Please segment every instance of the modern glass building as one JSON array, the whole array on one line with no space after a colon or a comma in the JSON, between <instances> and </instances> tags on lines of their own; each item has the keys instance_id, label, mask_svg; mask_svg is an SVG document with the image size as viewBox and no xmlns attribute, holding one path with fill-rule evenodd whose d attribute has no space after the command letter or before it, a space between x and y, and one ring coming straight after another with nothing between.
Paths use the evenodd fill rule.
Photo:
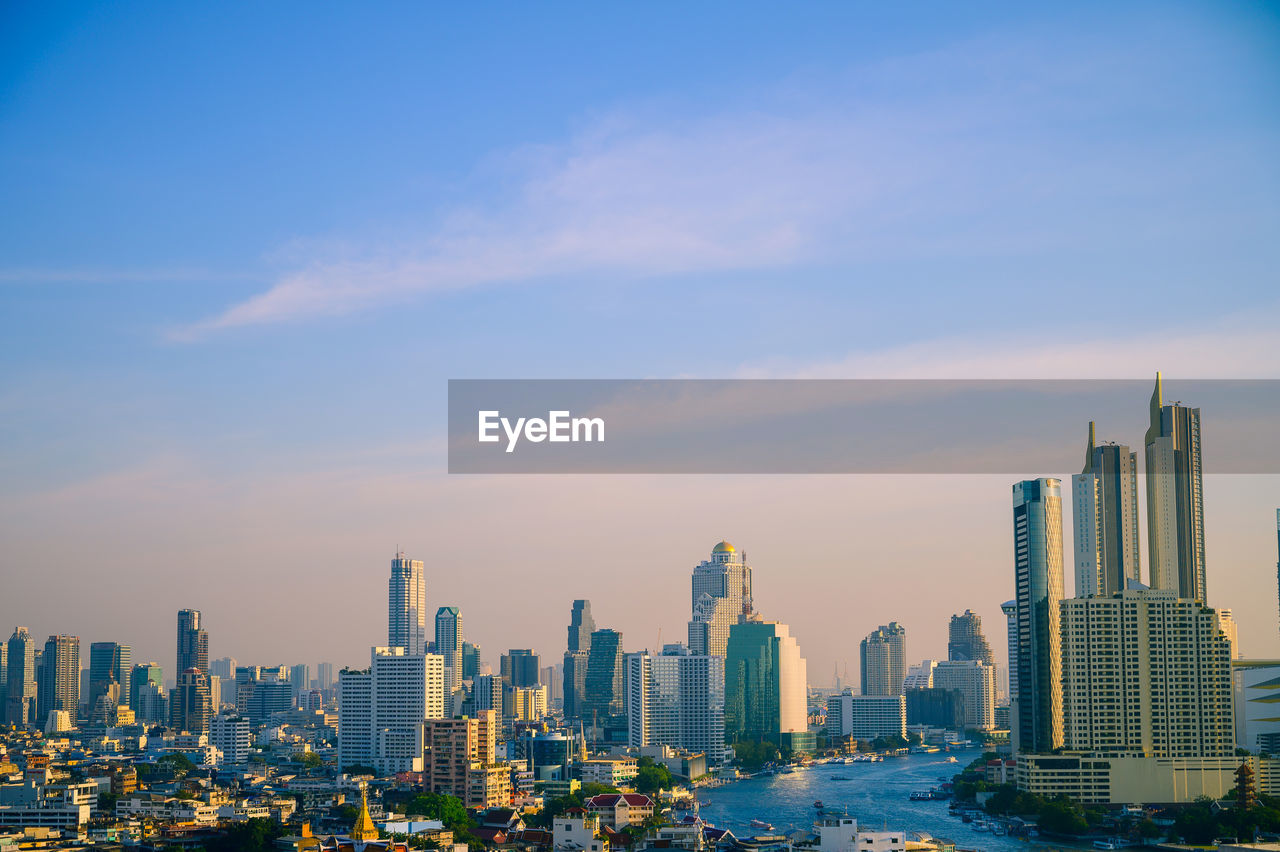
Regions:
<instances>
[{"instance_id":1,"label":"modern glass building","mask_svg":"<svg viewBox=\"0 0 1280 852\"><path fill-rule=\"evenodd\" d=\"M1019 482L1013 486L1013 517L1015 552L1017 640L1017 696L1014 708L1015 748L1020 752L1047 753L1063 745L1063 704L1061 678L1060 602L1063 598L1063 553L1060 481L1051 477Z\"/></svg>"},{"instance_id":2,"label":"modern glass building","mask_svg":"<svg viewBox=\"0 0 1280 852\"><path fill-rule=\"evenodd\" d=\"M767 741L798 751L812 750L815 737L808 732L806 663L794 638L790 636L787 626L776 622L748 620L734 625L730 630L725 663L725 729L728 740Z\"/></svg>"},{"instance_id":3,"label":"modern glass building","mask_svg":"<svg viewBox=\"0 0 1280 852\"><path fill-rule=\"evenodd\" d=\"M606 717L622 713L624 698L624 657L622 647L622 633L609 629L601 629L592 632L585 676L583 704L578 713L584 718L603 721Z\"/></svg>"}]
</instances>

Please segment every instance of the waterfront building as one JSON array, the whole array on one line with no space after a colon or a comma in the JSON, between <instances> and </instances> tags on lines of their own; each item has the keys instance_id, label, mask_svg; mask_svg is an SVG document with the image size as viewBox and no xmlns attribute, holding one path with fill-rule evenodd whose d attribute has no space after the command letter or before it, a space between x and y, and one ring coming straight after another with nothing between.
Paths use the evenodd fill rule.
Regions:
<instances>
[{"instance_id":1,"label":"waterfront building","mask_svg":"<svg viewBox=\"0 0 1280 852\"><path fill-rule=\"evenodd\" d=\"M1060 481L1051 477L1019 482L1013 486L1013 516L1015 563L1017 636L1017 690L1014 705L1014 745L1016 750L1037 753L1052 751L1063 744L1063 713L1062 709L1060 603L1063 598L1063 555Z\"/></svg>"},{"instance_id":2,"label":"waterfront building","mask_svg":"<svg viewBox=\"0 0 1280 852\"><path fill-rule=\"evenodd\" d=\"M1127 446L1111 443L1097 445L1095 425L1091 420L1083 470L1072 478L1076 598L1114 594L1140 581L1140 549L1138 529L1138 494L1136 454Z\"/></svg>"},{"instance_id":3,"label":"waterfront building","mask_svg":"<svg viewBox=\"0 0 1280 852\"><path fill-rule=\"evenodd\" d=\"M208 675L209 671L209 656L208 633L201 625L201 611L192 609L183 609L178 612L177 621L177 634L176 671L180 674L190 669L196 669Z\"/></svg>"},{"instance_id":4,"label":"waterfront building","mask_svg":"<svg viewBox=\"0 0 1280 852\"><path fill-rule=\"evenodd\" d=\"M1280 708L1280 660L1236 660L1232 662L1235 720L1235 742L1238 747L1256 753L1280 755Z\"/></svg>"},{"instance_id":5,"label":"waterfront building","mask_svg":"<svg viewBox=\"0 0 1280 852\"><path fill-rule=\"evenodd\" d=\"M423 561L408 559L404 552L399 552L392 561L388 589L388 647L404 647L408 655L422 655L428 652L426 587Z\"/></svg>"},{"instance_id":6,"label":"waterfront building","mask_svg":"<svg viewBox=\"0 0 1280 852\"><path fill-rule=\"evenodd\" d=\"M813 748L813 737L808 731L806 662L795 639L784 624L753 619L734 624L730 632L725 663L725 727L728 740L767 740L797 751L807 751Z\"/></svg>"},{"instance_id":7,"label":"waterfront building","mask_svg":"<svg viewBox=\"0 0 1280 852\"><path fill-rule=\"evenodd\" d=\"M725 659L717 656L692 654L683 646L677 646L668 653L653 656L647 652L627 655L626 686L629 746L636 749L657 745L704 753L709 764L717 765L723 761L725 750L724 690L725 678Z\"/></svg>"},{"instance_id":8,"label":"waterfront building","mask_svg":"<svg viewBox=\"0 0 1280 852\"><path fill-rule=\"evenodd\" d=\"M1256 757L1106 757L1068 753L1064 754L1018 755L1015 772L1018 789L1050 799L1064 795L1083 805L1160 804L1186 804L1203 797L1221 802L1236 786L1236 771L1245 763L1253 770L1257 793L1280 797L1280 759Z\"/></svg>"},{"instance_id":9,"label":"waterfront building","mask_svg":"<svg viewBox=\"0 0 1280 852\"><path fill-rule=\"evenodd\" d=\"M742 618L752 613L752 570L744 554L727 541L721 541L713 547L710 559L695 566L691 581L692 618L688 626L688 645L693 654L725 656L730 629Z\"/></svg>"},{"instance_id":10,"label":"waterfront building","mask_svg":"<svg viewBox=\"0 0 1280 852\"><path fill-rule=\"evenodd\" d=\"M991 647L982 630L981 617L969 609L962 614L952 616L949 625L948 659L954 661L976 660L991 666L995 665Z\"/></svg>"},{"instance_id":11,"label":"waterfront building","mask_svg":"<svg viewBox=\"0 0 1280 852\"><path fill-rule=\"evenodd\" d=\"M423 771L424 725L426 720L445 716L445 674L443 657L432 654L408 654L403 647L372 647L370 668L361 671L343 670L339 676L340 698L339 703L338 764L341 769L354 765L371 766L383 775L404 771Z\"/></svg>"},{"instance_id":12,"label":"waterfront building","mask_svg":"<svg viewBox=\"0 0 1280 852\"><path fill-rule=\"evenodd\" d=\"M1162 376L1158 372L1150 406L1150 425L1145 435L1146 451L1147 523L1151 588L1172 591L1180 597L1207 602L1201 449L1200 409L1185 407L1179 403L1163 404Z\"/></svg>"},{"instance_id":13,"label":"waterfront building","mask_svg":"<svg viewBox=\"0 0 1280 852\"><path fill-rule=\"evenodd\" d=\"M964 718L964 727L983 731L992 730L995 726L994 712L996 697L994 666L978 660L949 660L938 663L933 672L933 687L958 692L963 696Z\"/></svg>"},{"instance_id":14,"label":"waterfront building","mask_svg":"<svg viewBox=\"0 0 1280 852\"><path fill-rule=\"evenodd\" d=\"M902 695L906 669L906 647L905 628L895 621L879 627L860 642L861 677L860 690L862 695Z\"/></svg>"},{"instance_id":15,"label":"waterfront building","mask_svg":"<svg viewBox=\"0 0 1280 852\"><path fill-rule=\"evenodd\" d=\"M959 731L965 727L967 715L964 693L957 690L928 687L926 688L910 688L905 691L906 723L909 727L922 726Z\"/></svg>"},{"instance_id":16,"label":"waterfront building","mask_svg":"<svg viewBox=\"0 0 1280 852\"><path fill-rule=\"evenodd\" d=\"M836 741L849 737L861 741L871 741L881 737L894 736L906 738L907 718L906 697L902 695L887 696L877 695L854 695L850 690L829 698L827 704L826 726L829 736Z\"/></svg>"},{"instance_id":17,"label":"waterfront building","mask_svg":"<svg viewBox=\"0 0 1280 852\"><path fill-rule=\"evenodd\" d=\"M1213 609L1165 590L1131 589L1106 597L1068 599L1062 602L1064 747L1103 756L1130 755L1157 757L1223 757L1234 753L1230 644Z\"/></svg>"}]
</instances>

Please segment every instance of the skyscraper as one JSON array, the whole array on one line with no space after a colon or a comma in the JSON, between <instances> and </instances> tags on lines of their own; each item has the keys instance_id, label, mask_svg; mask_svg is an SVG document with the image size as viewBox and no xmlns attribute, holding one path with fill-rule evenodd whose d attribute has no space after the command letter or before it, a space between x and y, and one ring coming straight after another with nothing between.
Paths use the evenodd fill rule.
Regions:
<instances>
[{"instance_id":1,"label":"skyscraper","mask_svg":"<svg viewBox=\"0 0 1280 852\"><path fill-rule=\"evenodd\" d=\"M462 665L463 621L459 607L441 607L437 612L435 620L435 650L444 660L444 679L446 710L447 715L453 715L456 709L453 704L455 692L462 688Z\"/></svg>"},{"instance_id":2,"label":"skyscraper","mask_svg":"<svg viewBox=\"0 0 1280 852\"><path fill-rule=\"evenodd\" d=\"M388 590L388 647L405 647L407 653L413 655L427 653L426 592L423 561L407 559L403 552L399 552L392 562Z\"/></svg>"},{"instance_id":3,"label":"skyscraper","mask_svg":"<svg viewBox=\"0 0 1280 852\"><path fill-rule=\"evenodd\" d=\"M807 726L807 667L796 641L784 624L751 619L733 625L727 645L725 667L725 734L730 741L766 739L778 745L800 751L812 750L814 743Z\"/></svg>"},{"instance_id":4,"label":"skyscraper","mask_svg":"<svg viewBox=\"0 0 1280 852\"><path fill-rule=\"evenodd\" d=\"M903 693L903 684L906 672L905 628L895 621L878 628L862 640L860 647L861 677L861 695L899 695Z\"/></svg>"},{"instance_id":5,"label":"skyscraper","mask_svg":"<svg viewBox=\"0 0 1280 852\"><path fill-rule=\"evenodd\" d=\"M714 546L710 559L695 566L692 577L692 618L688 626L689 649L695 654L725 655L730 628L742 617L752 613L752 571L743 554L727 541L722 541Z\"/></svg>"},{"instance_id":6,"label":"skyscraper","mask_svg":"<svg viewBox=\"0 0 1280 852\"><path fill-rule=\"evenodd\" d=\"M342 670L339 675L340 698L339 703L338 764L343 770L354 765L371 766L384 775L405 771L421 771L424 747L423 728L426 720L446 716L445 665L440 655L408 654L402 646L371 648L371 667L362 671Z\"/></svg>"},{"instance_id":7,"label":"skyscraper","mask_svg":"<svg viewBox=\"0 0 1280 852\"><path fill-rule=\"evenodd\" d=\"M208 734L212 712L209 676L206 671L192 666L180 674L175 687L170 696L170 728L177 732L185 731L194 734Z\"/></svg>"},{"instance_id":8,"label":"skyscraper","mask_svg":"<svg viewBox=\"0 0 1280 852\"><path fill-rule=\"evenodd\" d=\"M129 675L132 667L130 647L113 642L95 642L90 645L89 688L87 704L92 717L100 699L105 697L109 705L129 704Z\"/></svg>"},{"instance_id":9,"label":"skyscraper","mask_svg":"<svg viewBox=\"0 0 1280 852\"><path fill-rule=\"evenodd\" d=\"M1018 629L1017 646L1017 701L1014 721L1015 745L1019 751L1045 753L1061 746L1063 741L1063 721L1061 673L1060 603L1063 598L1063 556L1060 481L1051 477L1019 482L1013 486L1013 516Z\"/></svg>"},{"instance_id":10,"label":"skyscraper","mask_svg":"<svg viewBox=\"0 0 1280 852\"><path fill-rule=\"evenodd\" d=\"M183 609L178 612L177 627L177 671L180 675L190 669L195 669L207 675L209 670L208 634L201 626L201 611L192 609Z\"/></svg>"},{"instance_id":11,"label":"skyscraper","mask_svg":"<svg viewBox=\"0 0 1280 852\"><path fill-rule=\"evenodd\" d=\"M624 656L622 646L622 634L610 629L598 629L592 633L585 677L583 704L578 713L583 717L603 721L607 716L622 713L624 698Z\"/></svg>"},{"instance_id":12,"label":"skyscraper","mask_svg":"<svg viewBox=\"0 0 1280 852\"><path fill-rule=\"evenodd\" d=\"M7 689L4 721L11 725L23 726L35 722L37 689L35 659L35 643L26 626L17 626L7 644Z\"/></svg>"},{"instance_id":13,"label":"skyscraper","mask_svg":"<svg viewBox=\"0 0 1280 852\"><path fill-rule=\"evenodd\" d=\"M479 675L482 662L480 645L464 640L462 647L462 677L464 681L473 679Z\"/></svg>"},{"instance_id":14,"label":"skyscraper","mask_svg":"<svg viewBox=\"0 0 1280 852\"><path fill-rule=\"evenodd\" d=\"M38 700L37 721L43 725L51 711L67 711L73 719L78 714L80 695L80 637L59 634L49 636L44 647L42 675L37 691Z\"/></svg>"},{"instance_id":15,"label":"skyscraper","mask_svg":"<svg viewBox=\"0 0 1280 852\"><path fill-rule=\"evenodd\" d=\"M1111 594L1124 590L1130 580L1140 581L1140 550L1138 530L1138 496L1136 455L1127 446L1108 443L1100 446L1096 444L1095 425L1091 420L1083 470L1072 478L1075 535L1074 540L1077 598Z\"/></svg>"},{"instance_id":16,"label":"skyscraper","mask_svg":"<svg viewBox=\"0 0 1280 852\"><path fill-rule=\"evenodd\" d=\"M677 646L683 651L654 656L646 652L628 655L626 662L626 683L629 747L638 748L655 745L663 745L704 753L709 767L722 763L725 751L724 706L724 657L688 654L682 646Z\"/></svg>"},{"instance_id":17,"label":"skyscraper","mask_svg":"<svg viewBox=\"0 0 1280 852\"><path fill-rule=\"evenodd\" d=\"M991 648L982 630L981 617L967 609L963 614L952 616L949 625L948 659L952 661L976 660L991 666L995 665Z\"/></svg>"},{"instance_id":18,"label":"skyscraper","mask_svg":"<svg viewBox=\"0 0 1280 852\"><path fill-rule=\"evenodd\" d=\"M1234 753L1234 725L1232 707L1231 646L1219 614L1196 601L1178 597L1172 591L1132 589L1106 597L1068 599L1062 603L1064 740L1066 748L1107 756L1133 756L1169 758L1228 757Z\"/></svg>"},{"instance_id":19,"label":"skyscraper","mask_svg":"<svg viewBox=\"0 0 1280 852\"><path fill-rule=\"evenodd\" d=\"M1011 708L1017 700L1018 686L1017 672L1018 664L1018 634L1017 601L1011 600L1003 603L1001 607L1006 619L1008 667L1008 698Z\"/></svg>"},{"instance_id":20,"label":"skyscraper","mask_svg":"<svg viewBox=\"0 0 1280 852\"><path fill-rule=\"evenodd\" d=\"M567 650L571 652L576 651L588 651L590 647L591 634L595 631L596 627L592 614L589 600L578 599L573 601L571 612L571 618L568 630Z\"/></svg>"},{"instance_id":21,"label":"skyscraper","mask_svg":"<svg viewBox=\"0 0 1280 852\"><path fill-rule=\"evenodd\" d=\"M1278 602L1280 602L1280 507L1277 510L1277 582L1278 595Z\"/></svg>"},{"instance_id":22,"label":"skyscraper","mask_svg":"<svg viewBox=\"0 0 1280 852\"><path fill-rule=\"evenodd\" d=\"M563 661L563 695L562 708L566 718L575 718L581 716L585 693L586 674L591 643L591 636L595 629L589 600L578 599L573 601L568 629L567 648Z\"/></svg>"},{"instance_id":23,"label":"skyscraper","mask_svg":"<svg viewBox=\"0 0 1280 852\"><path fill-rule=\"evenodd\" d=\"M500 674L504 681L512 687L537 687L540 683L540 657L531 649L511 649L508 654L502 656L500 662Z\"/></svg>"},{"instance_id":24,"label":"skyscraper","mask_svg":"<svg viewBox=\"0 0 1280 852\"><path fill-rule=\"evenodd\" d=\"M936 664L933 673L932 687L961 693L965 710L964 724L968 728L987 730L994 728L995 686L994 666L978 660L949 660Z\"/></svg>"},{"instance_id":25,"label":"skyscraper","mask_svg":"<svg viewBox=\"0 0 1280 852\"><path fill-rule=\"evenodd\" d=\"M1150 405L1150 424L1145 437L1148 534L1151 588L1172 591L1181 597L1207 602L1202 483L1200 409L1183 407L1180 403L1163 404L1162 376L1158 373Z\"/></svg>"},{"instance_id":26,"label":"skyscraper","mask_svg":"<svg viewBox=\"0 0 1280 852\"><path fill-rule=\"evenodd\" d=\"M132 666L129 677L128 700L129 707L133 708L139 719L149 722L158 722L163 720L163 716L158 713L159 708L155 707L155 699L151 697L151 703L148 707L149 713L143 713L143 694L148 684L152 684L155 688L154 692L163 693L163 677L161 665L153 661Z\"/></svg>"}]
</instances>

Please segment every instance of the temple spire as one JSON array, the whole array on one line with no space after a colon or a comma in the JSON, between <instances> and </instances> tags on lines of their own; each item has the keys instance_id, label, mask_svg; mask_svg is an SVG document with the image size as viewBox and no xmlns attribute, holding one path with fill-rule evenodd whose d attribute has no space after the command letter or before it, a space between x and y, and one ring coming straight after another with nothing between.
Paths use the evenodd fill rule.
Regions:
<instances>
[{"instance_id":1,"label":"temple spire","mask_svg":"<svg viewBox=\"0 0 1280 852\"><path fill-rule=\"evenodd\" d=\"M370 816L367 799L367 788L362 784L361 791L361 809L350 834L352 840L366 842L379 839L380 835Z\"/></svg>"}]
</instances>

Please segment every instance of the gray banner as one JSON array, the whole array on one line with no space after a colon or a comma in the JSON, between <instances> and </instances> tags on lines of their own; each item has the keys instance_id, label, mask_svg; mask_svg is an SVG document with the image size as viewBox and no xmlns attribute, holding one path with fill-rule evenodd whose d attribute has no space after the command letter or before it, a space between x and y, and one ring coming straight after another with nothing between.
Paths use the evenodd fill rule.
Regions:
<instances>
[{"instance_id":1,"label":"gray banner","mask_svg":"<svg viewBox=\"0 0 1280 852\"><path fill-rule=\"evenodd\" d=\"M449 382L449 472L454 473L674 473L678 474L771 473L929 473L1038 475L1077 472L1083 466L1089 421L1096 421L1098 442L1128 444L1143 464L1153 385L1149 380L453 380ZM1277 432L1280 425L1280 380L1169 380L1163 383L1163 401L1201 409L1203 473L1259 474L1280 472Z\"/></svg>"}]
</instances>

